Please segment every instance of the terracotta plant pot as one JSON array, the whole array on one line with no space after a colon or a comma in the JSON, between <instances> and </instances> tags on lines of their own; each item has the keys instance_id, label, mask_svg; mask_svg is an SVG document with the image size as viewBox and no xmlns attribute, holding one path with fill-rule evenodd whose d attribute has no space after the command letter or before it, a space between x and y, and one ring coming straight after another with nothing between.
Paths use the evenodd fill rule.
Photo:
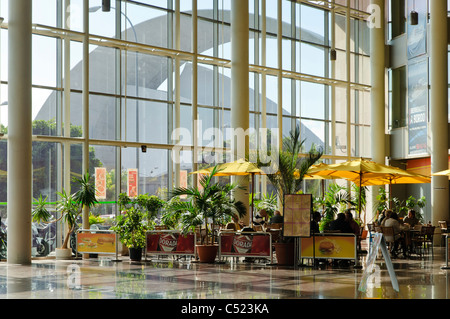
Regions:
<instances>
[{"instance_id":1,"label":"terracotta plant pot","mask_svg":"<svg viewBox=\"0 0 450 319\"><path fill-rule=\"evenodd\" d=\"M278 265L282 265L293 266L294 264L294 243L276 243L274 244L277 262Z\"/></svg>"},{"instance_id":2,"label":"terracotta plant pot","mask_svg":"<svg viewBox=\"0 0 450 319\"><path fill-rule=\"evenodd\" d=\"M214 263L215 260L217 255L218 250L218 246L216 245L198 245L196 246L198 255L200 263Z\"/></svg>"}]
</instances>

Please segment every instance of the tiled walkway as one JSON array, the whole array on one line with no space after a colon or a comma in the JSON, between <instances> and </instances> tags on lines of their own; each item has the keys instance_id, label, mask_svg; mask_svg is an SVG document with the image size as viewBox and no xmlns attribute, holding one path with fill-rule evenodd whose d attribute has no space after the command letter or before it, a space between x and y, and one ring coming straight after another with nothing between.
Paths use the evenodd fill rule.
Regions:
<instances>
[{"instance_id":1,"label":"tiled walkway","mask_svg":"<svg viewBox=\"0 0 450 319\"><path fill-rule=\"evenodd\" d=\"M102 257L98 259L65 261L47 260L33 260L32 266L13 265L0 262L0 298L79 299L243 299L288 299L292 298L309 299L328 299L332 298L349 299L383 298L390 299L445 299L449 298L450 270L441 269L445 264L444 248L435 248L434 258L430 256L422 259L393 259L396 275L399 285L399 293L394 290L384 261L380 259L376 260L375 271L369 279L366 292L358 291L364 269L326 266L316 269L309 267L292 268L273 266L268 266L264 263L228 262L224 264L209 264L193 263L185 260L175 261L171 259L155 259L132 264L125 256L119 263L110 257Z\"/></svg>"}]
</instances>

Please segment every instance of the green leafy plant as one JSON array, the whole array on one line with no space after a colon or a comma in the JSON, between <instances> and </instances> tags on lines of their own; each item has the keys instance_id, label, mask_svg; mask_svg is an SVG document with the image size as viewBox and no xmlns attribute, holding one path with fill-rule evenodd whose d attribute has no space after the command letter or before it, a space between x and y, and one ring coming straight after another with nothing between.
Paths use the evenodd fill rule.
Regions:
<instances>
[{"instance_id":1,"label":"green leafy plant","mask_svg":"<svg viewBox=\"0 0 450 319\"><path fill-rule=\"evenodd\" d=\"M121 193L118 197L118 205L120 211L125 211L131 208L138 210L142 213L145 220L149 229L152 229L155 224L155 220L158 214L160 208L164 207L165 201L161 199L155 195L141 194L134 198L128 197L126 193Z\"/></svg>"},{"instance_id":2,"label":"green leafy plant","mask_svg":"<svg viewBox=\"0 0 450 319\"><path fill-rule=\"evenodd\" d=\"M77 225L77 220L84 208L88 209L95 206L98 202L95 196L95 184L91 179L89 173L87 173L80 178L73 178L79 188L74 194L68 194L64 189L60 192L58 192L60 199L57 204L57 210L62 215L57 219L52 219L52 215L44 209L47 204L46 202L47 198L44 199L40 196L35 207L32 212L32 220L36 222L53 223L60 221L68 225L68 230L66 234L61 248L67 249L71 233L74 231Z\"/></svg>"},{"instance_id":3,"label":"green leafy plant","mask_svg":"<svg viewBox=\"0 0 450 319\"><path fill-rule=\"evenodd\" d=\"M300 139L301 133L299 124L294 128L296 129L291 130L289 136L284 138L281 150L276 151L275 155L278 159L277 168L277 172L272 174L267 174L268 179L275 188L282 201L284 201L284 194L296 194L301 188L304 176L310 167L316 163L321 157L323 153L321 148L318 149L314 146L312 146L309 152L303 155L302 152L305 141ZM263 165L259 164L262 169Z\"/></svg>"},{"instance_id":4,"label":"green leafy plant","mask_svg":"<svg viewBox=\"0 0 450 319\"><path fill-rule=\"evenodd\" d=\"M320 231L328 229L329 223L335 219L337 213L343 211L351 201L350 195L346 188L346 187L333 183L334 184L330 184L322 199L316 199L318 204L322 205L324 212L323 217L319 224Z\"/></svg>"},{"instance_id":5,"label":"green leafy plant","mask_svg":"<svg viewBox=\"0 0 450 319\"><path fill-rule=\"evenodd\" d=\"M164 218L168 219L177 215L182 229L183 233L194 230L197 226L203 225L206 232L205 238L202 237L202 244L207 244L214 243L214 234L211 228L218 223L229 217L236 215L240 218L244 217L247 213L245 205L240 201L236 201L232 199L231 194L238 186L234 184L229 184L223 185L213 182L214 175L219 171L216 165L210 175L201 177L199 182L202 188L192 187L180 187L173 189L170 195L169 200L177 197L186 196L186 201L174 201L170 207L170 210L165 213L170 215ZM211 220L211 225L207 222Z\"/></svg>"},{"instance_id":6,"label":"green leafy plant","mask_svg":"<svg viewBox=\"0 0 450 319\"><path fill-rule=\"evenodd\" d=\"M384 188L380 187L376 200L375 204L376 214L375 220L378 220L380 213L390 207L389 202L392 201L392 210L396 212L399 217L405 217L410 209L415 209L417 205L418 209L423 209L426 205L426 200L425 196L420 197L422 198L417 199L411 195L406 200L402 200L396 197L395 197L390 200L388 194ZM420 221L423 221L423 216L419 212L418 217Z\"/></svg>"},{"instance_id":7,"label":"green leafy plant","mask_svg":"<svg viewBox=\"0 0 450 319\"><path fill-rule=\"evenodd\" d=\"M89 216L89 224L90 226L104 223L106 221L102 217L94 215L95 214L90 213Z\"/></svg>"},{"instance_id":8,"label":"green leafy plant","mask_svg":"<svg viewBox=\"0 0 450 319\"><path fill-rule=\"evenodd\" d=\"M144 222L144 213L140 210L134 207L130 207L122 214L117 216L116 219L115 225L110 228L119 235L120 242L129 248L142 248L145 246L146 238L146 233L148 229Z\"/></svg>"},{"instance_id":9,"label":"green leafy plant","mask_svg":"<svg viewBox=\"0 0 450 319\"><path fill-rule=\"evenodd\" d=\"M267 212L269 218L273 216L275 211L278 209L277 202L277 198L276 194L273 193L269 194L262 194L260 199L254 199L253 203L256 211L259 211L263 209ZM251 203L251 197L250 199L250 205Z\"/></svg>"},{"instance_id":10,"label":"green leafy plant","mask_svg":"<svg viewBox=\"0 0 450 319\"><path fill-rule=\"evenodd\" d=\"M34 199L35 205L33 212L32 219L33 222L38 222L42 220L47 220L51 219L52 216L50 212L48 211L47 207L47 203L48 195L44 200L41 193L38 199Z\"/></svg>"}]
</instances>

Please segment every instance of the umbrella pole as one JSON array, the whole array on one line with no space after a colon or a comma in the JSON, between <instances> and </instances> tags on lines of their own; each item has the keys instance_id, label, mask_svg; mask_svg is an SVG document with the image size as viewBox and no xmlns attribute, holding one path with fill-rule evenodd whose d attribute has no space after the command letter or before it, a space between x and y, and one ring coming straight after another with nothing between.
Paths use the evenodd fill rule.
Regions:
<instances>
[{"instance_id":1,"label":"umbrella pole","mask_svg":"<svg viewBox=\"0 0 450 319\"><path fill-rule=\"evenodd\" d=\"M362 173L360 173L359 184L359 218L361 218L362 202L361 204L362 194Z\"/></svg>"},{"instance_id":2,"label":"umbrella pole","mask_svg":"<svg viewBox=\"0 0 450 319\"><path fill-rule=\"evenodd\" d=\"M251 203L251 217L250 215L251 221L251 226L253 229L253 223L254 207L254 186L255 188L254 181L254 175L253 173L251 174L252 178L252 192L251 197L252 195L251 200L252 198Z\"/></svg>"}]
</instances>

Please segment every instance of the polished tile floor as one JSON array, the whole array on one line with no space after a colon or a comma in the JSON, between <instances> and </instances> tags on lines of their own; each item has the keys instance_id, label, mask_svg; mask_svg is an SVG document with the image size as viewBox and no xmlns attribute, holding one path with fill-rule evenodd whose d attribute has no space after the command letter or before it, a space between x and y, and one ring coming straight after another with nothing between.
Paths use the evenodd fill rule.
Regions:
<instances>
[{"instance_id":1,"label":"polished tile floor","mask_svg":"<svg viewBox=\"0 0 450 319\"><path fill-rule=\"evenodd\" d=\"M155 258L140 262L130 262L127 257L121 257L120 262L111 257L102 257L95 259L57 261L53 259L41 260L33 260L29 266L0 263L0 298L17 299L170 299L174 300L199 299L207 300L258 299L373 299L449 299L450 270L443 269L446 265L444 249L435 247L433 256L410 259L394 259L393 263L399 286L399 292L394 290L385 262L381 257L376 260L373 273L369 277L365 292L358 290L365 268L365 256L362 260L362 269L351 267L326 265L316 268L305 266L294 268L269 265L263 262L237 262L230 260L222 264L204 264L181 260Z\"/></svg>"}]
</instances>

